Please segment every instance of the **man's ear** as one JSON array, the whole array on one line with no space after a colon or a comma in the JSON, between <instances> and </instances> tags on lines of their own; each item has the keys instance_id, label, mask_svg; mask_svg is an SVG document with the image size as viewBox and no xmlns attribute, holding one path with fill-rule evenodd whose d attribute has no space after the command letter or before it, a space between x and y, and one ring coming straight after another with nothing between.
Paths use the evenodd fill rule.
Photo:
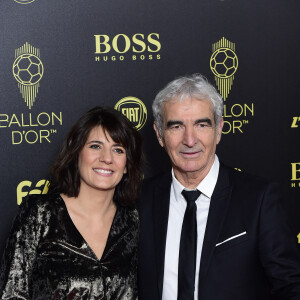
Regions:
<instances>
[{"instance_id":1,"label":"man's ear","mask_svg":"<svg viewBox=\"0 0 300 300\"><path fill-rule=\"evenodd\" d=\"M221 118L218 126L216 129L217 133L216 131L217 137L217 144L220 142L222 133L222 129L224 124L224 122L223 118Z\"/></svg>"},{"instance_id":2,"label":"man's ear","mask_svg":"<svg viewBox=\"0 0 300 300\"><path fill-rule=\"evenodd\" d=\"M155 131L158 141L162 148L163 147L164 147L163 139L162 136L161 136L159 131L155 122L154 121L153 127Z\"/></svg>"}]
</instances>

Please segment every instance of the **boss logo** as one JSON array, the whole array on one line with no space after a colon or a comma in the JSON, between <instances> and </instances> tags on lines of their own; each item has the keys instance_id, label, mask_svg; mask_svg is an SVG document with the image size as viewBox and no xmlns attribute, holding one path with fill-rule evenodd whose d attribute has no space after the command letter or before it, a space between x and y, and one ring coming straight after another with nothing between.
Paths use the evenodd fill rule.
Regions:
<instances>
[{"instance_id":1,"label":"boss logo","mask_svg":"<svg viewBox=\"0 0 300 300\"><path fill-rule=\"evenodd\" d=\"M142 101L140 99L133 97L129 96L131 97L127 97L123 98L117 102L114 108L119 111L129 119L134 125L137 130L141 129L145 124L147 119L147 111L146 107Z\"/></svg>"},{"instance_id":2,"label":"boss logo","mask_svg":"<svg viewBox=\"0 0 300 300\"><path fill-rule=\"evenodd\" d=\"M291 180L293 181L296 180L300 180L300 162L296 163L291 163L292 169L292 176Z\"/></svg>"},{"instance_id":3,"label":"boss logo","mask_svg":"<svg viewBox=\"0 0 300 300\"><path fill-rule=\"evenodd\" d=\"M134 53L141 53L146 51L152 53L160 51L161 47L161 44L159 40L159 33L151 33L146 36L141 33L137 33L130 37L125 34L118 34L112 38L110 36L102 34L100 35L94 35L95 39L95 54L104 54L108 53L112 50L119 54L124 54L131 50Z\"/></svg>"}]
</instances>

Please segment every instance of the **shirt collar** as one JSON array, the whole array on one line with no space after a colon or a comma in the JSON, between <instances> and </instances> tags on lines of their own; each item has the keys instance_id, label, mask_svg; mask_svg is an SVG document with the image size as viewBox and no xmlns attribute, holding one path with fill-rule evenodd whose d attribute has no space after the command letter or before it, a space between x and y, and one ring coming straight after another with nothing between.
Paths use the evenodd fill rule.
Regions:
<instances>
[{"instance_id":1,"label":"shirt collar","mask_svg":"<svg viewBox=\"0 0 300 300\"><path fill-rule=\"evenodd\" d=\"M220 165L219 160L216 154L215 155L215 159L213 164L211 168L205 178L200 182L196 188L197 189L203 194L210 199L214 190L217 180L219 171L219 167ZM181 193L183 189L190 190L192 190L183 186L175 177L173 167L172 170L172 183L176 200L179 200L179 197L181 197Z\"/></svg>"}]
</instances>

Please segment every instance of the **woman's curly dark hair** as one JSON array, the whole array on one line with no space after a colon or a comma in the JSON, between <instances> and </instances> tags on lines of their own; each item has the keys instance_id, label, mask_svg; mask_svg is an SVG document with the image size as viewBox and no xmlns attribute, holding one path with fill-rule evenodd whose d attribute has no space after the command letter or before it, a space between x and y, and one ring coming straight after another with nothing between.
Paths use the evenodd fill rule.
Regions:
<instances>
[{"instance_id":1,"label":"woman's curly dark hair","mask_svg":"<svg viewBox=\"0 0 300 300\"><path fill-rule=\"evenodd\" d=\"M142 140L140 135L129 120L119 112L111 108L95 107L86 113L74 124L62 145L62 147L54 163L51 168L51 190L63 193L70 197L77 197L79 193L81 180L78 165L78 160L79 154L85 144L92 129L98 126L102 127L105 133L109 134L114 142L119 143L125 148L127 161L126 162L127 173L123 175L122 179L116 187L113 200L124 206L133 206L135 200L143 177L142 172L144 158L142 148Z\"/></svg>"}]
</instances>

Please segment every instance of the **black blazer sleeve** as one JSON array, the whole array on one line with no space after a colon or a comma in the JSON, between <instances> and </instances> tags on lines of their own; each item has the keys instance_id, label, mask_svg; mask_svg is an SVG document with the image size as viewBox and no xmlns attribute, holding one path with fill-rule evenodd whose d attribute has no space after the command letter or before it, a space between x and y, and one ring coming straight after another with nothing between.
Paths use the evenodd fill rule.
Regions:
<instances>
[{"instance_id":1,"label":"black blazer sleeve","mask_svg":"<svg viewBox=\"0 0 300 300\"><path fill-rule=\"evenodd\" d=\"M300 299L300 250L297 245L297 241L296 236L293 236L292 231L289 225L289 221L281 204L281 201L287 201L290 199L282 199L280 190L275 184L268 184L263 195L261 195L262 199L261 204L259 223L258 227L259 231L258 237L259 243L259 253L262 265L271 284L271 294L275 294L276 298L281 300L288 299Z\"/></svg>"}]
</instances>

